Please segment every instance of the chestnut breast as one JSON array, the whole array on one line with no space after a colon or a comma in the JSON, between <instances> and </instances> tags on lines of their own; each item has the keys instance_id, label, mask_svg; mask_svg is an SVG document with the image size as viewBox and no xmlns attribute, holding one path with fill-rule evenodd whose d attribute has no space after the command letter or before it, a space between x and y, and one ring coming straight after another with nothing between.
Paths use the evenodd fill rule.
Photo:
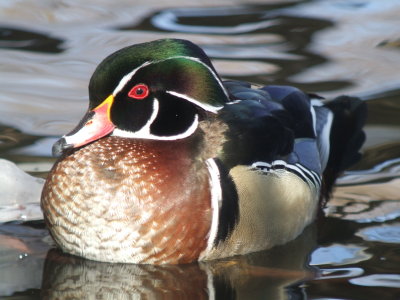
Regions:
<instances>
[{"instance_id":1,"label":"chestnut breast","mask_svg":"<svg viewBox=\"0 0 400 300\"><path fill-rule=\"evenodd\" d=\"M67 252L95 260L117 262L146 263L183 263L196 260L201 252L205 249L211 222L210 191L208 171L204 163L194 160L191 145L184 140L172 141L139 140L117 137L106 137L69 154L57 162L50 173L42 195L42 207L52 235L58 245Z\"/></svg>"}]
</instances>

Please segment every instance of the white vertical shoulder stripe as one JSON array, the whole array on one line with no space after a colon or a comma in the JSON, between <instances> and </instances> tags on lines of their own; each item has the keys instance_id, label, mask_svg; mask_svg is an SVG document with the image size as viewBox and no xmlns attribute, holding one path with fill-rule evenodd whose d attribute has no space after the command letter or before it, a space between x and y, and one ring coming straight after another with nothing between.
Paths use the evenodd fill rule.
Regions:
<instances>
[{"instance_id":1,"label":"white vertical shoulder stripe","mask_svg":"<svg viewBox=\"0 0 400 300\"><path fill-rule=\"evenodd\" d=\"M210 175L211 197L212 221L207 244L207 248L201 253L199 259L201 260L203 256L207 254L212 248L217 235L219 222L219 212L222 205L222 192L220 180L220 174L219 169L217 165L213 159L207 159L206 164Z\"/></svg>"},{"instance_id":2,"label":"white vertical shoulder stripe","mask_svg":"<svg viewBox=\"0 0 400 300\"><path fill-rule=\"evenodd\" d=\"M330 150L330 133L333 121L333 112L329 111L327 117L326 122L325 124L318 140L321 159L321 163L322 169L323 171L325 169L329 158Z\"/></svg>"}]
</instances>

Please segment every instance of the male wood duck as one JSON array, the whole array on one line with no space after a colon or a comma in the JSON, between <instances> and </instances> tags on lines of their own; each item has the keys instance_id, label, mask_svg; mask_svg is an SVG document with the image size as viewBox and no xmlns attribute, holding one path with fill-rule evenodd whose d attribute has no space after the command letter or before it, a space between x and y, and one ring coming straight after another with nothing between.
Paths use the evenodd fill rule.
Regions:
<instances>
[{"instance_id":1,"label":"male wood duck","mask_svg":"<svg viewBox=\"0 0 400 300\"><path fill-rule=\"evenodd\" d=\"M338 174L358 159L364 136L362 129L365 117L365 104L358 99L342 96L324 105L321 100L288 86L255 87L243 82L222 81L203 50L189 41L174 39L164 39L124 48L107 57L96 69L89 83L89 108L78 126L54 145L53 152L57 155L62 154L50 172L43 190L41 202L46 222L57 245L66 252L93 260L109 262L163 264L173 264L215 259L259 251L290 241L299 235L314 219Z\"/></svg>"}]
</instances>

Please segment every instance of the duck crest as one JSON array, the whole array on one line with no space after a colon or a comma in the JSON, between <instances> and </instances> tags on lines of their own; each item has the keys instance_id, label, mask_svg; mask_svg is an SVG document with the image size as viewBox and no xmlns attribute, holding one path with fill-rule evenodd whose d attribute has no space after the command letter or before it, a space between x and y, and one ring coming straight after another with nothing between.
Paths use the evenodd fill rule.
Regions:
<instances>
[{"instance_id":1,"label":"duck crest","mask_svg":"<svg viewBox=\"0 0 400 300\"><path fill-rule=\"evenodd\" d=\"M85 252L86 258L115 262L125 262L119 257L125 257L126 261L140 263L183 263L196 260L206 245L211 222L210 217L210 196L209 179L206 167L201 168L198 163L190 158L193 150L190 143L186 141L158 141L130 139L110 136L74 151L57 163L52 171L53 176L47 183L43 193L42 206L47 217L46 221L52 229L55 240L72 254L81 255ZM68 220L57 217L69 215ZM90 185L85 179L90 176ZM67 175L69 179L68 185L65 181ZM104 253L99 259L98 252Z\"/></svg>"}]
</instances>

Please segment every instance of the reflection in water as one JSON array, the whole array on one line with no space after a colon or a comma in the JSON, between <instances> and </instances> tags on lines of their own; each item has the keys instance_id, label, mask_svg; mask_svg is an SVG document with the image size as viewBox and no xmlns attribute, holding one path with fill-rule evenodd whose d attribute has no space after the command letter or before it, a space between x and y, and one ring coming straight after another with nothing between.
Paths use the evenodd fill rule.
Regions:
<instances>
[{"instance_id":1,"label":"reflection in water","mask_svg":"<svg viewBox=\"0 0 400 300\"><path fill-rule=\"evenodd\" d=\"M344 245L334 244L326 247L320 247L313 252L311 258L310 265L325 265L329 264L334 266L337 265L353 264L358 262L368 260L372 256L364 251L368 248L350 244Z\"/></svg>"},{"instance_id":2,"label":"reflection in water","mask_svg":"<svg viewBox=\"0 0 400 300\"><path fill-rule=\"evenodd\" d=\"M229 74L231 79L245 80L260 83L273 82L277 84L294 85L287 78L316 65L326 62L326 58L310 51L308 47L315 33L333 25L331 21L315 18L298 18L286 15L282 9L292 6L296 3L286 3L284 4L258 5L251 5L220 7L184 8L168 9L153 13L138 24L136 20L132 25L125 25L118 29L125 30L166 31L209 34L219 36L244 34L243 39L219 45L214 38L211 43L202 43L202 47L210 57L219 59L240 60L272 64L279 66L273 74L252 74L252 76L235 75ZM341 80L326 82L318 82L318 91L328 89L337 89L349 86L352 84ZM301 88L311 90L316 87L296 84ZM264 37L253 40L249 39L251 35Z\"/></svg>"},{"instance_id":3,"label":"reflection in water","mask_svg":"<svg viewBox=\"0 0 400 300\"><path fill-rule=\"evenodd\" d=\"M386 143L367 148L364 152L362 160L353 171L349 171L341 178L337 181L338 185L335 190L326 210L327 215L349 220L354 220L361 223L382 222L395 219L400 216L400 143L396 142ZM379 131L379 135L387 139L388 137L384 135L384 128ZM386 123L393 122L389 117ZM396 128L396 134L398 135L399 128Z\"/></svg>"},{"instance_id":4,"label":"reflection in water","mask_svg":"<svg viewBox=\"0 0 400 300\"><path fill-rule=\"evenodd\" d=\"M123 264L111 264L96 262L68 256L64 256L57 251L53 250L49 252L44 269L44 275L42 289L42 299L128 299L134 297L140 299L156 299L166 297L172 299L207 299L207 275L196 265L170 266L135 265Z\"/></svg>"},{"instance_id":5,"label":"reflection in water","mask_svg":"<svg viewBox=\"0 0 400 300\"><path fill-rule=\"evenodd\" d=\"M2 158L3 156L8 150L12 150L16 148L21 147L32 144L39 138L37 137L22 133L21 131L8 127L0 125L0 153L2 153Z\"/></svg>"},{"instance_id":6,"label":"reflection in water","mask_svg":"<svg viewBox=\"0 0 400 300\"><path fill-rule=\"evenodd\" d=\"M400 244L400 223L393 223L395 224L386 225L374 226L363 229L356 233L357 235L361 237L366 241L373 241L387 243Z\"/></svg>"},{"instance_id":7,"label":"reflection in water","mask_svg":"<svg viewBox=\"0 0 400 300\"><path fill-rule=\"evenodd\" d=\"M374 274L376 275L372 275L356 278L350 279L349 281L353 284L364 286L368 286L373 287L373 286L384 287L389 287L398 289L400 286L400 274Z\"/></svg>"},{"instance_id":8,"label":"reflection in water","mask_svg":"<svg viewBox=\"0 0 400 300\"><path fill-rule=\"evenodd\" d=\"M218 8L183 9L185 8L163 10L154 16L149 20L152 25L159 30L196 33L223 34L243 34L265 29L278 23L276 21L263 18L264 12L257 9L242 7L216 7ZM207 24L201 19L207 17Z\"/></svg>"},{"instance_id":9,"label":"reflection in water","mask_svg":"<svg viewBox=\"0 0 400 300\"><path fill-rule=\"evenodd\" d=\"M157 299L218 299L287 299L288 295L300 297L301 289L297 288L301 281L313 277L311 269L307 268L307 260L314 247L314 236L315 228L310 227L301 236L291 243L266 251L224 260L183 265L167 265L163 266L124 264L113 264L91 261L61 253L59 250L50 250L47 257L43 273L42 294L42 299L86 299L90 298L101 299L126 299L130 298Z\"/></svg>"},{"instance_id":10,"label":"reflection in water","mask_svg":"<svg viewBox=\"0 0 400 300\"><path fill-rule=\"evenodd\" d=\"M6 27L0 27L0 48L13 49L23 50L44 53L59 53L63 51L61 45L63 41L60 39L51 37L42 33L34 32L26 30L22 30L14 28Z\"/></svg>"},{"instance_id":11,"label":"reflection in water","mask_svg":"<svg viewBox=\"0 0 400 300\"><path fill-rule=\"evenodd\" d=\"M0 226L0 299L5 296L12 295L17 292L22 292L26 290L39 288L41 281L41 271L44 265L45 253L49 248L49 244L45 241L49 234L46 229L9 223Z\"/></svg>"},{"instance_id":12,"label":"reflection in water","mask_svg":"<svg viewBox=\"0 0 400 300\"><path fill-rule=\"evenodd\" d=\"M360 268L332 268L328 269L321 269L321 277L318 279L320 280L343 278L354 277L362 275L364 271Z\"/></svg>"},{"instance_id":13,"label":"reflection in water","mask_svg":"<svg viewBox=\"0 0 400 300\"><path fill-rule=\"evenodd\" d=\"M272 18L277 14L277 10L281 8L293 6L294 3L286 3L288 4L243 5L212 7L185 7L164 9L153 14L143 20L138 24L122 26L120 29L127 30L160 30L174 32L182 32L207 34L238 34L249 33L260 30L265 30L273 24L280 23Z\"/></svg>"},{"instance_id":14,"label":"reflection in water","mask_svg":"<svg viewBox=\"0 0 400 300\"><path fill-rule=\"evenodd\" d=\"M400 109L400 104L398 100L400 93L400 89L395 89L387 91L365 97L369 104L370 110L375 113L369 115L369 124L385 124L395 126L399 126L398 117L398 112Z\"/></svg>"}]
</instances>

